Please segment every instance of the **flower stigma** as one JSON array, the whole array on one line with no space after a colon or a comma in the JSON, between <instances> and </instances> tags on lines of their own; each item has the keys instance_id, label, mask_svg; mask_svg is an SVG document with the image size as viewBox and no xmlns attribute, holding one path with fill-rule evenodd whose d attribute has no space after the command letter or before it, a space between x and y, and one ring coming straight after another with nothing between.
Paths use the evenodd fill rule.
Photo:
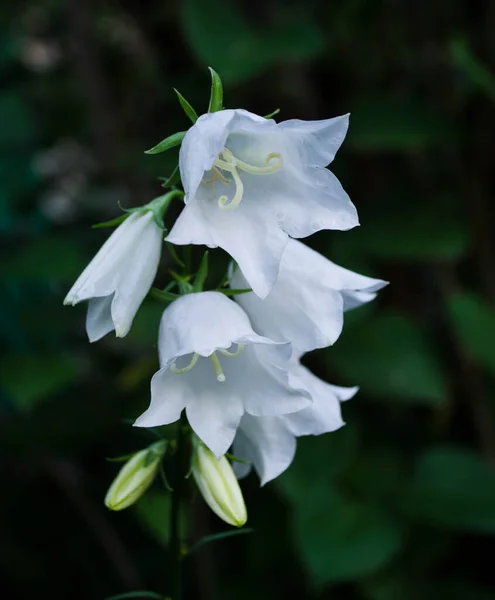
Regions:
<instances>
[{"instance_id":1,"label":"flower stigma","mask_svg":"<svg viewBox=\"0 0 495 600\"><path fill-rule=\"evenodd\" d=\"M229 186L232 181L235 185L235 193L231 199L226 195L221 195L218 199L218 205L221 210L232 210L238 207L243 197L244 190L244 186L238 171L240 170L253 175L267 175L275 173L283 167L283 160L280 153L274 152L267 155L265 160L268 166L258 167L245 162L235 157L231 151L225 147L220 153L213 163L211 180L203 181L204 185L213 185L213 191L216 181L221 181L224 185ZM222 172L230 173L231 179L228 179Z\"/></svg>"},{"instance_id":2,"label":"flower stigma","mask_svg":"<svg viewBox=\"0 0 495 600\"><path fill-rule=\"evenodd\" d=\"M197 363L200 356L198 353L194 353L188 365L182 368L177 368L175 361L169 367L170 371L175 374L182 374L191 371ZM213 365L217 378L217 382L223 383L226 381L226 377L224 373L219 359L215 351L209 357ZM235 352L231 352L225 349L219 349L218 352L229 358L236 358L240 356L244 349L244 344L237 344L237 349Z\"/></svg>"}]
</instances>

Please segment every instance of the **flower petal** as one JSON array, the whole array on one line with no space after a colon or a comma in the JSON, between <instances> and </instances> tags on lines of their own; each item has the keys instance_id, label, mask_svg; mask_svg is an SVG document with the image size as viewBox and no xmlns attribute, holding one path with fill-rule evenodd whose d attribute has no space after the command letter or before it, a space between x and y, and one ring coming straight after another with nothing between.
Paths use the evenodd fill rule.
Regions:
<instances>
[{"instance_id":1,"label":"flower petal","mask_svg":"<svg viewBox=\"0 0 495 600\"><path fill-rule=\"evenodd\" d=\"M94 342L97 341L114 329L111 313L111 306L113 298L113 294L108 296L90 299L89 301L86 319L86 331L90 342Z\"/></svg>"},{"instance_id":2,"label":"flower petal","mask_svg":"<svg viewBox=\"0 0 495 600\"><path fill-rule=\"evenodd\" d=\"M161 320L159 334L159 347L160 359L162 366L167 365L177 357L193 353L197 353L203 356L208 356L220 347L226 349L235 343L242 343L251 339L258 339L252 328L248 318L244 311L234 302L221 293L212 291L184 295L176 300L165 309Z\"/></svg>"},{"instance_id":3,"label":"flower petal","mask_svg":"<svg viewBox=\"0 0 495 600\"><path fill-rule=\"evenodd\" d=\"M275 478L288 468L292 462L296 452L296 439L281 419L277 417L255 417L245 414L241 421L233 446L233 452L236 457L252 462L260 478L262 485ZM239 477L246 475L250 466L235 462L233 465L234 471Z\"/></svg>"}]
</instances>

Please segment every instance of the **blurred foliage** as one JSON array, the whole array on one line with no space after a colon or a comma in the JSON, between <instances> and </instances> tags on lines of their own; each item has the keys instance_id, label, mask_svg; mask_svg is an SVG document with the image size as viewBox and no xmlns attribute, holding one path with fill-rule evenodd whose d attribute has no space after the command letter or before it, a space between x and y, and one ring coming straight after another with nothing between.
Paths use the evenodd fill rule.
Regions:
<instances>
[{"instance_id":1,"label":"blurred foliage","mask_svg":"<svg viewBox=\"0 0 495 600\"><path fill-rule=\"evenodd\" d=\"M129 336L123 341L110 336L90 347L84 335L84 307L62 308L62 300L73 280L109 233L89 226L118 216L117 201L129 208L161 194L159 177L169 177L178 162L176 149L152 157L143 153L164 138L189 126L172 89L178 88L200 114L208 107L209 65L225 80L225 105L265 114L280 106L280 118L318 119L351 112L350 134L332 166L359 209L362 227L348 233L319 233L309 243L343 265L392 282L373 304L348 314L343 335L333 348L307 356L307 363L319 375L336 384L361 386L359 394L342 408L348 425L334 434L299 440L296 461L279 479L260 490L254 475L243 483L254 533L203 546L187 560L189 598L404 600L488 600L494 594L490 576L495 532L495 266L492 131L495 125L495 12L489 3L447 2L280 0L257 2L206 0L137 3L126 0L98 3L87 0L39 0L5 5L0 20L0 228L4 258L0 267L0 333L4 354L0 370L0 465L2 470L0 570L5 598L99 599L134 589L162 590L166 583L167 493L159 484L134 508L115 515L103 509L103 496L118 467L104 458L139 450L151 439L127 424L147 406L150 377L156 368L156 336L161 307L146 301ZM182 528L190 544L225 527L192 495ZM210 276L220 278L226 263L219 253L210 253ZM193 260L199 265L202 249L194 249Z\"/></svg>"}]
</instances>

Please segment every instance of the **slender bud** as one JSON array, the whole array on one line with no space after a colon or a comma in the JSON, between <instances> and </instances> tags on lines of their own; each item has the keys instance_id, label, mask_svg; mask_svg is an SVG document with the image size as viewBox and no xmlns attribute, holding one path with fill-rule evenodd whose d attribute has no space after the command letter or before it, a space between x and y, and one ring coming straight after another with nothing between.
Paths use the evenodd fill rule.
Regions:
<instances>
[{"instance_id":1,"label":"slender bud","mask_svg":"<svg viewBox=\"0 0 495 600\"><path fill-rule=\"evenodd\" d=\"M135 503L147 490L153 482L159 470L160 464L166 450L166 442L162 440L151 445L147 448L140 451L133 455L123 466L114 480L105 497L105 505L110 509L116 511L124 509Z\"/></svg>"},{"instance_id":2,"label":"slender bud","mask_svg":"<svg viewBox=\"0 0 495 600\"><path fill-rule=\"evenodd\" d=\"M203 497L213 512L228 524L239 527L245 524L247 520L247 511L238 481L229 462L225 456L219 459L197 438L194 441L194 451L192 471L194 478Z\"/></svg>"}]
</instances>

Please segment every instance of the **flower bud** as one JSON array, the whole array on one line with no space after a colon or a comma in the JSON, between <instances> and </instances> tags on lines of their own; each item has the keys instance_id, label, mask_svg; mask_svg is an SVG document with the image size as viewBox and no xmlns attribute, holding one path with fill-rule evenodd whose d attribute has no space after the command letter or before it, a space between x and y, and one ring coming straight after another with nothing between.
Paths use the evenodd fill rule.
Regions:
<instances>
[{"instance_id":1,"label":"flower bud","mask_svg":"<svg viewBox=\"0 0 495 600\"><path fill-rule=\"evenodd\" d=\"M196 440L193 460L192 473L202 495L206 502L216 515L229 524L239 528L247 522L247 511L238 481L229 462L225 456L219 459L200 441Z\"/></svg>"},{"instance_id":2,"label":"flower bud","mask_svg":"<svg viewBox=\"0 0 495 600\"><path fill-rule=\"evenodd\" d=\"M157 474L166 449L166 442L162 440L151 445L147 448L140 451L133 455L125 464L121 469L109 489L105 497L105 505L110 509L116 511L124 509L135 503L147 490L153 482Z\"/></svg>"}]
</instances>

